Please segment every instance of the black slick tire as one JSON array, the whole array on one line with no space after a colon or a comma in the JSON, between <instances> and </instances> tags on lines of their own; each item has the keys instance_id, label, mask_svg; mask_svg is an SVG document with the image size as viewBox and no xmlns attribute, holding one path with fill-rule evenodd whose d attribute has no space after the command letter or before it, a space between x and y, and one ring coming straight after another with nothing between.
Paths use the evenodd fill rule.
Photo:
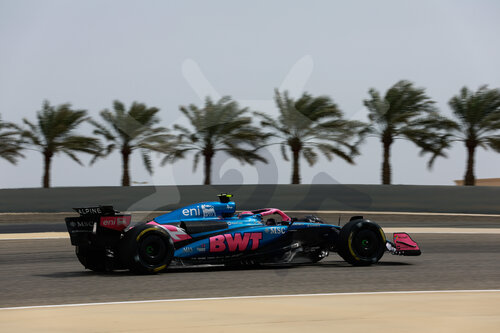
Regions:
<instances>
[{"instance_id":1,"label":"black slick tire","mask_svg":"<svg viewBox=\"0 0 500 333\"><path fill-rule=\"evenodd\" d=\"M338 253L345 261L353 265L360 266L365 266L377 263L384 254L386 247L386 239L383 230L375 223L371 221L363 219L357 219L349 222L340 229L338 248Z\"/></svg>"},{"instance_id":2,"label":"black slick tire","mask_svg":"<svg viewBox=\"0 0 500 333\"><path fill-rule=\"evenodd\" d=\"M135 227L126 232L121 241L120 248L120 257L123 264L135 273L144 274L151 274L158 273L166 269L169 265L173 257L175 250L172 240L169 234L166 230L159 226L143 224Z\"/></svg>"},{"instance_id":3,"label":"black slick tire","mask_svg":"<svg viewBox=\"0 0 500 333\"><path fill-rule=\"evenodd\" d=\"M88 247L76 246L75 251L77 257L81 264L86 268L96 272L103 272L106 270L105 257L105 252L103 248L102 250L96 249L92 249Z\"/></svg>"}]
</instances>

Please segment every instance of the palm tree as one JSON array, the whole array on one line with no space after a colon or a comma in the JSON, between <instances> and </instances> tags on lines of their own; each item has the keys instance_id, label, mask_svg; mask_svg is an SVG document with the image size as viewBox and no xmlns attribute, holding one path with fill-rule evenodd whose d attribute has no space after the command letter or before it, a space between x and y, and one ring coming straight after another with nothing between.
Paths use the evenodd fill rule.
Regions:
<instances>
[{"instance_id":1,"label":"palm tree","mask_svg":"<svg viewBox=\"0 0 500 333\"><path fill-rule=\"evenodd\" d=\"M303 156L311 167L317 162L318 156L317 151L321 152L329 161L336 155L349 163L354 164L353 158L359 153L357 147L360 142L366 127L363 123L356 121L350 121L343 119L343 115L335 103L327 96L314 97L306 92L297 101L291 98L286 91L282 94L275 89L275 100L280 113L279 117L275 119L264 113L256 112L255 114L261 118L261 125L272 129L272 135L279 140L276 144L280 145L283 158L288 162L287 146L292 154L292 171L291 184L301 184L299 158ZM358 139L355 143L352 139Z\"/></svg>"},{"instance_id":2,"label":"palm tree","mask_svg":"<svg viewBox=\"0 0 500 333\"><path fill-rule=\"evenodd\" d=\"M22 132L22 136L27 140L26 143L42 153L44 160L43 188L50 188L50 173L52 160L53 156L59 153L63 153L79 164L83 164L75 154L75 152L82 152L94 155L99 154L101 149L99 140L95 138L77 135L74 130L82 123L88 119L86 110L73 110L70 104L62 104L58 106L51 106L48 101L44 101L41 111L37 111L37 122L33 123L26 119L22 119L29 129Z\"/></svg>"},{"instance_id":3,"label":"palm tree","mask_svg":"<svg viewBox=\"0 0 500 333\"><path fill-rule=\"evenodd\" d=\"M251 125L251 117L246 116L248 108L240 108L238 104L229 97L224 97L215 103L208 96L202 109L195 105L181 106L180 110L188 119L192 125L192 130L180 125L175 125L174 129L178 132L177 141L172 149L167 149L162 164L184 158L187 152L194 152L193 172L196 170L200 157L204 158L204 185L211 184L212 161L217 152L224 152L244 163L252 164L257 161L268 162L256 152L267 139L266 135L262 134L259 129Z\"/></svg>"},{"instance_id":4,"label":"palm tree","mask_svg":"<svg viewBox=\"0 0 500 333\"><path fill-rule=\"evenodd\" d=\"M474 172L475 156L476 148L481 147L486 149L489 147L495 151L500 153L500 89L490 89L485 85L474 92L465 87L461 89L459 94L450 99L449 105L458 121L448 120L450 121L448 129L451 136L449 141L459 141L463 142L467 150L467 155L466 172L464 178L464 185L475 185L475 177Z\"/></svg>"},{"instance_id":5,"label":"palm tree","mask_svg":"<svg viewBox=\"0 0 500 333\"><path fill-rule=\"evenodd\" d=\"M383 150L382 177L382 184L391 184L391 165L390 161L391 147L395 139L406 139L411 141L422 149L422 153L431 152L433 155L429 162L429 168L437 156L444 156L442 149L446 141L441 132L441 120L434 106L434 102L425 93L425 89L415 87L412 82L403 80L398 82L389 89L383 98L374 88L369 90L370 99L364 100L364 104L368 109L372 127L370 132L381 139Z\"/></svg>"},{"instance_id":6,"label":"palm tree","mask_svg":"<svg viewBox=\"0 0 500 333\"><path fill-rule=\"evenodd\" d=\"M130 157L134 150L140 150L145 167L150 174L153 172L152 167L152 163L149 154L150 151L158 151L160 147L164 147L170 137L166 128L162 127L155 127L160 121L156 115L160 110L155 107L147 107L145 104L134 102L127 111L123 103L119 101L115 100L113 104L113 112L106 109L100 112L104 124L91 119L91 122L95 127L94 134L103 136L110 143L107 148L106 154L110 153L116 148L120 149L123 169L122 174L122 186L130 186L130 178L129 163Z\"/></svg>"},{"instance_id":7,"label":"palm tree","mask_svg":"<svg viewBox=\"0 0 500 333\"><path fill-rule=\"evenodd\" d=\"M7 122L3 122L0 114L0 157L5 159L13 164L17 164L17 159L24 156L21 152L22 148L22 142L19 137L20 131L17 125Z\"/></svg>"}]
</instances>

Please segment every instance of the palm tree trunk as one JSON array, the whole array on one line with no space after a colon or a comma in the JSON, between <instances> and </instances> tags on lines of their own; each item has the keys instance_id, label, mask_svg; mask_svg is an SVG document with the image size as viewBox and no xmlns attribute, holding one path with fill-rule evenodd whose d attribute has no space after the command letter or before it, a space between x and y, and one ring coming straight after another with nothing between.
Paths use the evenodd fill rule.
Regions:
<instances>
[{"instance_id":1,"label":"palm tree trunk","mask_svg":"<svg viewBox=\"0 0 500 333\"><path fill-rule=\"evenodd\" d=\"M210 185L211 183L211 171L212 163L213 153L207 152L205 153L204 154L204 172L205 174L204 185Z\"/></svg>"},{"instance_id":2,"label":"palm tree trunk","mask_svg":"<svg viewBox=\"0 0 500 333\"><path fill-rule=\"evenodd\" d=\"M391 166L390 161L391 147L393 141L391 133L385 132L382 137L383 149L382 175L382 184L389 185L391 184L391 175L392 177Z\"/></svg>"},{"instance_id":3,"label":"palm tree trunk","mask_svg":"<svg viewBox=\"0 0 500 333\"><path fill-rule=\"evenodd\" d=\"M128 147L124 147L121 152L122 154L123 173L122 174L122 186L130 186L129 164L129 161L131 152L129 148Z\"/></svg>"},{"instance_id":4,"label":"palm tree trunk","mask_svg":"<svg viewBox=\"0 0 500 333\"><path fill-rule=\"evenodd\" d=\"M467 148L468 157L467 162L466 171L464 179L464 185L467 186L474 186L475 184L474 166L475 158L475 154L476 144L473 142L468 140L465 144Z\"/></svg>"},{"instance_id":5,"label":"palm tree trunk","mask_svg":"<svg viewBox=\"0 0 500 333\"><path fill-rule=\"evenodd\" d=\"M301 183L300 174L300 163L299 165L300 150L295 149L295 150L292 151L293 155L293 163L292 180L292 184L299 184Z\"/></svg>"},{"instance_id":6,"label":"palm tree trunk","mask_svg":"<svg viewBox=\"0 0 500 333\"><path fill-rule=\"evenodd\" d=\"M54 153L46 151L42 154L44 155L44 167L43 186L45 188L49 188L50 186L50 179L51 163L51 159Z\"/></svg>"}]
</instances>

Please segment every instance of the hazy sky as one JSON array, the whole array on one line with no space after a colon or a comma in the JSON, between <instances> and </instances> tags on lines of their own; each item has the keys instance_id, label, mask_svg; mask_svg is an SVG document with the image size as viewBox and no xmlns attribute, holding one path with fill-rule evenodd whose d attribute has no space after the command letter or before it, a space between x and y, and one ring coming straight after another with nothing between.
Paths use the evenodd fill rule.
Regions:
<instances>
[{"instance_id":1,"label":"hazy sky","mask_svg":"<svg viewBox=\"0 0 500 333\"><path fill-rule=\"evenodd\" d=\"M362 102L371 86L383 91L400 79L408 79L425 88L444 114L451 115L447 102L464 84L474 89L483 84L500 88L500 2L496 1L151 1L0 1L0 112L4 120L20 123L23 117L33 119L45 98L54 104L71 102L75 108L87 109L93 117L116 98L128 104L137 101L161 108L160 116L167 127L183 120L178 110L179 105L202 104L202 95L230 95L252 109L277 114L272 100L274 87L288 88L296 95L304 90L316 95L329 94L349 118L362 119L367 115ZM465 149L459 142L450 150L448 159L438 159L432 171L426 168L427 157L419 157L419 149L411 143L398 140L393 147L393 183L398 184L437 184L452 185L454 179L461 179L465 171ZM302 183L326 182L380 184L381 145L377 139L371 138L364 145L354 167L338 159L330 162L323 158L312 168L302 161ZM91 167L81 167L64 156L58 156L53 160L52 186L120 185L121 161L116 152ZM269 182L290 183L291 164L283 161L278 149L272 148L265 155L272 158L269 165L245 166L222 156L216 161L215 182ZM132 161L132 180L152 184L202 184L202 168L193 174L191 159L161 168L155 154L155 174L149 177L137 154ZM42 171L42 154L27 151L16 167L1 159L0 188L40 186ZM500 154L480 149L477 155L476 177L500 177ZM90 134L92 129L86 125L79 132Z\"/></svg>"}]
</instances>

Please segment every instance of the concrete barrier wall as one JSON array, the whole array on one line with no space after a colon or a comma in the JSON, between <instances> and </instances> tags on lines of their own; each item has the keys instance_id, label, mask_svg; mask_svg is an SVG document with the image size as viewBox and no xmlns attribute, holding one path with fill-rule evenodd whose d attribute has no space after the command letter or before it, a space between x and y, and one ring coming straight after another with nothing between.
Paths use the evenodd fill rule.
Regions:
<instances>
[{"instance_id":1,"label":"concrete barrier wall","mask_svg":"<svg viewBox=\"0 0 500 333\"><path fill-rule=\"evenodd\" d=\"M405 185L338 185L220 185L198 186L145 186L123 187L67 187L44 189L40 188L24 189L0 189L0 212L57 212L70 211L72 207L78 207L102 204L113 204L117 210L138 211L170 210L194 202L217 200L217 193L232 193L239 209L252 209L264 207L278 207L285 210L348 210L357 211L436 212L500 214L500 187L419 186Z\"/></svg>"}]
</instances>

